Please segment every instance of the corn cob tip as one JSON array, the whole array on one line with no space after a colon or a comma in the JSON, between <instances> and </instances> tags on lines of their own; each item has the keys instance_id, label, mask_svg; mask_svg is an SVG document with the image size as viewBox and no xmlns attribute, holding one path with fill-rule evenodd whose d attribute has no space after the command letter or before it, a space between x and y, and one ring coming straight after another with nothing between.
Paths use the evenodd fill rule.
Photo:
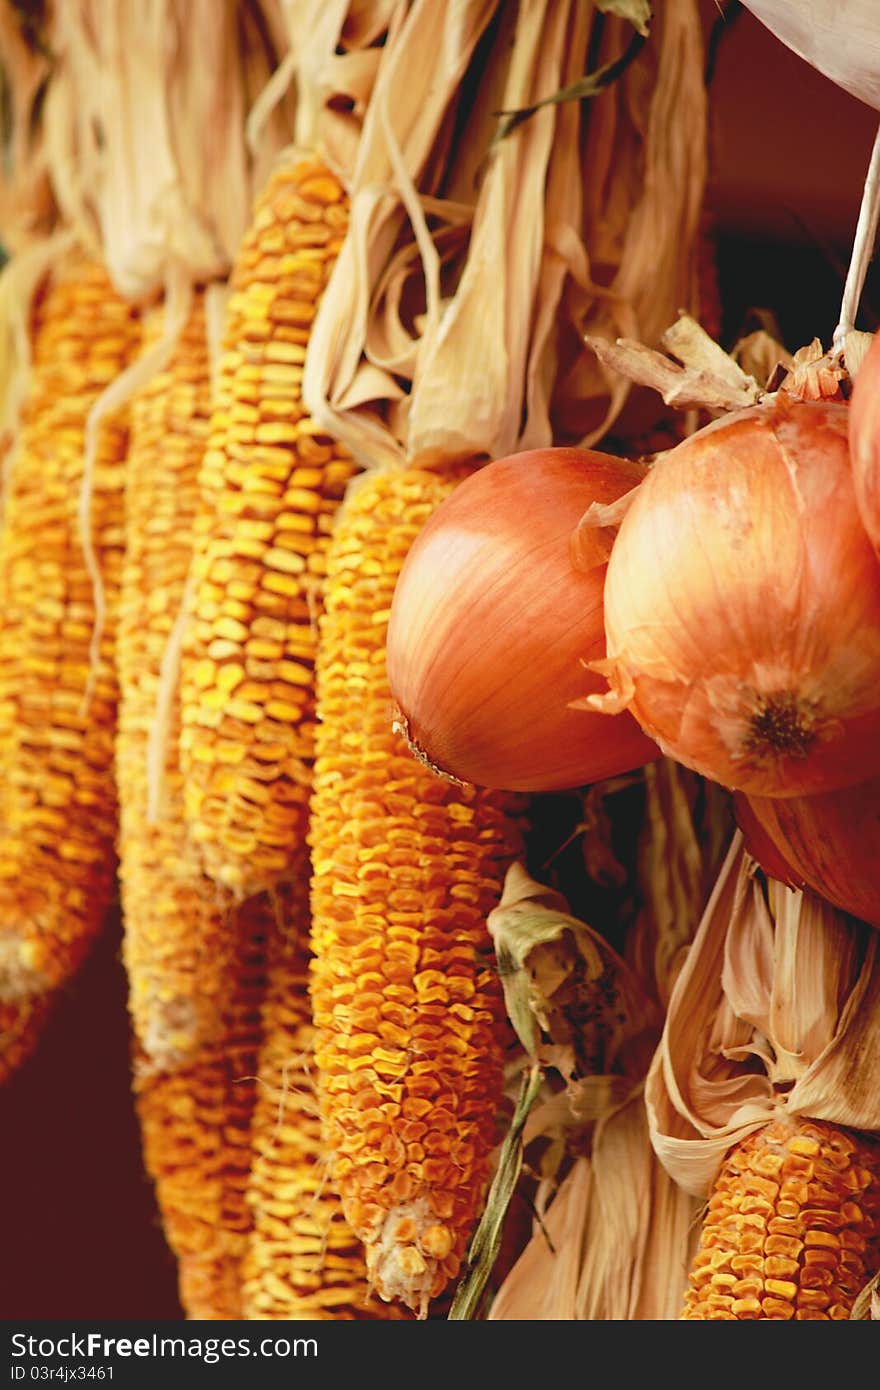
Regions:
<instances>
[{"instance_id":1,"label":"corn cob tip","mask_svg":"<svg viewBox=\"0 0 880 1390\"><path fill-rule=\"evenodd\" d=\"M376 1293L385 1301L399 1300L422 1319L427 1317L430 1300L441 1292L448 1282L449 1275L443 1264L453 1252L454 1238L449 1228L439 1222L428 1201L424 1197L399 1205L390 1210L376 1236L366 1246L368 1278Z\"/></svg>"},{"instance_id":2,"label":"corn cob tip","mask_svg":"<svg viewBox=\"0 0 880 1390\"><path fill-rule=\"evenodd\" d=\"M50 982L34 958L35 952L34 944L16 932L0 937L0 1003L16 1003L44 993L50 986Z\"/></svg>"}]
</instances>

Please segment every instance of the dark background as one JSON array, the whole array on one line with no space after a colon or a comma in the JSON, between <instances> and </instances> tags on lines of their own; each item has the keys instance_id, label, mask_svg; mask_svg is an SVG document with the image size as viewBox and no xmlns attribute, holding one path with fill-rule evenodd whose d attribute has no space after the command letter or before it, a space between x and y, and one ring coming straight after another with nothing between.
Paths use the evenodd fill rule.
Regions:
<instances>
[{"instance_id":1,"label":"dark background","mask_svg":"<svg viewBox=\"0 0 880 1390\"><path fill-rule=\"evenodd\" d=\"M113 915L90 960L66 992L34 1056L0 1093L0 1317L7 1319L180 1319L174 1264L161 1233L151 1191L141 1165L139 1138L130 1098L128 1040L118 914ZM772 312L791 351L817 336L827 345L835 325L866 168L877 122L874 112L838 90L777 43L747 11L731 15L718 48L711 88L712 160L708 205L715 229L723 307L722 340L730 348L756 307ZM877 276L870 275L859 326L875 329L880 306ZM714 0L705 0L707 27L719 16Z\"/></svg>"}]
</instances>

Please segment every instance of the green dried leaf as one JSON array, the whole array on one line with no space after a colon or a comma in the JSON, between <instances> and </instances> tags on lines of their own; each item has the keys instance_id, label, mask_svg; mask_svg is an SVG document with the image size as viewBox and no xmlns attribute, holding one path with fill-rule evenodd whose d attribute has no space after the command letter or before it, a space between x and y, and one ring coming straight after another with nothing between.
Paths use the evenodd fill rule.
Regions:
<instances>
[{"instance_id":1,"label":"green dried leaf","mask_svg":"<svg viewBox=\"0 0 880 1390\"><path fill-rule=\"evenodd\" d=\"M602 91L620 77L636 56L646 41L641 33L635 32L621 57L595 70L548 97L529 106L510 111L499 111L499 115L503 117L492 141L492 147L505 138L520 125L545 106L591 98Z\"/></svg>"},{"instance_id":2,"label":"green dried leaf","mask_svg":"<svg viewBox=\"0 0 880 1390\"><path fill-rule=\"evenodd\" d=\"M596 0L597 8L600 12L612 14L631 22L640 35L647 37L652 16L652 8L650 0Z\"/></svg>"},{"instance_id":3,"label":"green dried leaf","mask_svg":"<svg viewBox=\"0 0 880 1390\"><path fill-rule=\"evenodd\" d=\"M500 904L488 916L488 926L494 941L508 1016L531 1061L556 1068L567 1082L620 1068L623 1051L660 1022L655 1007L629 967L600 934L570 914L564 897L532 879L521 865L515 863L508 871Z\"/></svg>"},{"instance_id":4,"label":"green dried leaf","mask_svg":"<svg viewBox=\"0 0 880 1390\"><path fill-rule=\"evenodd\" d=\"M472 1320L478 1317L485 1290L499 1252L504 1220L521 1172L523 1152L522 1136L527 1117L539 1093L543 1080L543 1071L536 1063L523 1076L521 1089L510 1128L501 1149L499 1163L490 1187L483 1215L473 1237L467 1256L465 1272L459 1284L448 1316L449 1320Z\"/></svg>"}]
</instances>

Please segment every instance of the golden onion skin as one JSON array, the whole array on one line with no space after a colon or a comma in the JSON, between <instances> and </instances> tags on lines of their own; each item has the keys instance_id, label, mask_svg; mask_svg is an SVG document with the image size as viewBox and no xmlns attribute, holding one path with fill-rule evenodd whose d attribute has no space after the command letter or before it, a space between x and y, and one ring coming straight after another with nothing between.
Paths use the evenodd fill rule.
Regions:
<instances>
[{"instance_id":1,"label":"golden onion skin","mask_svg":"<svg viewBox=\"0 0 880 1390\"><path fill-rule=\"evenodd\" d=\"M690 436L658 461L627 511L611 554L604 593L611 708L628 708L667 755L727 787L769 797L809 794L852 784L880 770L880 568L856 511L847 444L848 409L838 404L776 399L772 403L732 413Z\"/></svg>"},{"instance_id":2,"label":"golden onion skin","mask_svg":"<svg viewBox=\"0 0 880 1390\"><path fill-rule=\"evenodd\" d=\"M581 571L572 562L572 535L590 503L611 504L642 482L646 471L635 463L593 451L560 448L529 451L491 462L465 479L428 520L406 559L393 597L387 643L389 684L412 748L435 768L462 781L493 789L544 791L579 786L638 767L659 755L629 715L610 716L572 707L572 703L602 688L604 681L586 666L605 656L602 598L605 563Z\"/></svg>"}]
</instances>

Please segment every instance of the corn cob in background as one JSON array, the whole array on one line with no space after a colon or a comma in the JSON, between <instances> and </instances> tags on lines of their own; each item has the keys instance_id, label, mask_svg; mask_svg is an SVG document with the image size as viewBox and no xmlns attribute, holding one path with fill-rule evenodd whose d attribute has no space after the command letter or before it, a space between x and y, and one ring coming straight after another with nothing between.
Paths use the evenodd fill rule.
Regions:
<instances>
[{"instance_id":1,"label":"corn cob in background","mask_svg":"<svg viewBox=\"0 0 880 1390\"><path fill-rule=\"evenodd\" d=\"M198 501L198 477L207 438L210 409L210 375L203 289L187 295L191 305L179 332L170 320L171 305L151 308L144 321L144 347L154 348L165 328L178 335L167 362L132 398L126 493L125 557L121 582L118 657L120 692L119 730L116 745L116 773L120 804L120 873L124 928L124 958L129 984L129 1005L136 1037L147 1058L169 1070L189 1060L220 1026L234 937L230 899L202 875L201 866L188 841L183 815L183 784L179 766L179 701L176 691L169 700L169 717L152 750L164 659L180 613L192 551L192 529ZM158 806L151 805L152 779L158 779Z\"/></svg>"},{"instance_id":2,"label":"corn cob in background","mask_svg":"<svg viewBox=\"0 0 880 1390\"><path fill-rule=\"evenodd\" d=\"M320 161L306 157L279 165L259 201L235 263L218 372L216 403L201 478L202 502L195 521L192 606L183 653L181 759L187 820L209 876L242 899L279 881L295 862L305 836L314 729L312 685L316 618L330 522L355 467L346 453L312 423L301 399L301 382L311 321L347 227L347 201L341 184Z\"/></svg>"},{"instance_id":3,"label":"corn cob in background","mask_svg":"<svg viewBox=\"0 0 880 1390\"><path fill-rule=\"evenodd\" d=\"M0 999L8 1001L43 993L69 978L99 928L114 890L116 803L112 764L116 714L115 631L123 539L123 500L127 423L119 414L104 419L97 431L90 526L106 596L106 618L98 653L90 653L95 612L92 579L85 562L78 518L87 418L92 407L138 347L139 327L136 312L114 294L103 270L82 256L73 256L55 273L34 307L32 373L6 494L0 556L4 567L5 609L0 636L0 722L7 734L1 755L5 808L0 843Z\"/></svg>"},{"instance_id":4,"label":"corn cob in background","mask_svg":"<svg viewBox=\"0 0 880 1390\"><path fill-rule=\"evenodd\" d=\"M275 934L269 965L269 987L264 1013L264 1043L259 1060L259 1088L253 1125L252 1164L248 1192L253 1224L243 1268L243 1306L245 1318L257 1320L395 1319L405 1315L399 1307L383 1303L369 1292L363 1248L344 1220L322 1138L315 1086L314 1037L308 988L308 874L303 870L294 917L283 934Z\"/></svg>"},{"instance_id":5,"label":"corn cob in background","mask_svg":"<svg viewBox=\"0 0 880 1390\"><path fill-rule=\"evenodd\" d=\"M52 1006L54 997L50 992L39 996L10 1003L0 1003L0 1086L13 1075L35 1050Z\"/></svg>"},{"instance_id":6,"label":"corn cob in background","mask_svg":"<svg viewBox=\"0 0 880 1390\"><path fill-rule=\"evenodd\" d=\"M693 1320L728 1320L849 1319L857 1295L880 1265L880 1141L830 1125L797 1117L770 1123L739 1143L726 1157L713 1189L690 1276L683 1318Z\"/></svg>"},{"instance_id":7,"label":"corn cob in background","mask_svg":"<svg viewBox=\"0 0 880 1390\"><path fill-rule=\"evenodd\" d=\"M251 1162L251 1122L254 1109L261 1009L265 992L268 939L278 930L278 913L285 910L263 896L242 906L226 926L234 942L226 994L217 998L215 1035L185 1065L162 1070L136 1050L133 1088L142 1132L146 1171L153 1180L165 1237L177 1258L180 1299L188 1318L218 1320L242 1317L241 1265L252 1221L245 1194Z\"/></svg>"},{"instance_id":8,"label":"corn cob in background","mask_svg":"<svg viewBox=\"0 0 880 1390\"><path fill-rule=\"evenodd\" d=\"M480 1208L501 1094L503 1005L485 928L486 913L497 903L506 866L519 850L522 798L448 783L412 758L393 728L383 653L388 611L403 558L430 513L451 490L458 477L414 469L380 471L365 478L347 501L331 542L317 666L317 753L309 837L312 853L312 995L316 1036L315 1057L325 1138L347 1221L365 1243L369 1279L383 1299L398 1298L421 1315L456 1273Z\"/></svg>"}]
</instances>

